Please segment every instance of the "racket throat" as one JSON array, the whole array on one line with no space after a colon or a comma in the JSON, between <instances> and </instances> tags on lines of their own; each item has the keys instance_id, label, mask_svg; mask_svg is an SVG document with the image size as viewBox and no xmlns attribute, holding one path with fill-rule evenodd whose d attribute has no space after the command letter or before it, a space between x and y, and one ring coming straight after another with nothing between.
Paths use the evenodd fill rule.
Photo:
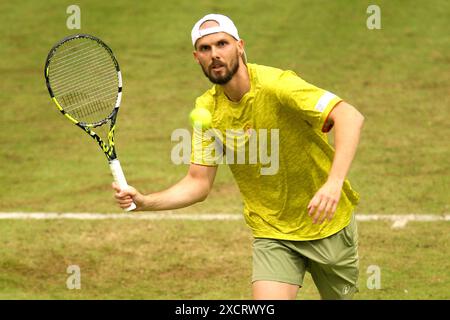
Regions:
<instances>
[{"instance_id":1,"label":"racket throat","mask_svg":"<svg viewBox=\"0 0 450 320\"><path fill-rule=\"evenodd\" d=\"M117 158L114 142L114 135L115 125L113 125L108 133L108 143L105 143L96 132L93 131L89 126L84 123L80 122L76 123L76 125L86 132L89 135L96 141L104 153L107 158L109 162Z\"/></svg>"}]
</instances>

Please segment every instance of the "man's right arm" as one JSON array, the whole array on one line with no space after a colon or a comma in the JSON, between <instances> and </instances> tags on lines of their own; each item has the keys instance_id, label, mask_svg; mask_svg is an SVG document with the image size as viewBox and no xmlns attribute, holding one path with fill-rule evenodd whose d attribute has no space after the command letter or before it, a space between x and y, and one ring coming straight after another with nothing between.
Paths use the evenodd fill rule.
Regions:
<instances>
[{"instance_id":1,"label":"man's right arm","mask_svg":"<svg viewBox=\"0 0 450 320\"><path fill-rule=\"evenodd\" d=\"M152 211L176 209L186 207L206 199L209 193L212 188L217 170L217 166L207 166L191 164L187 174L183 179L168 189L158 192L145 195L141 194L135 188L130 187L126 190L121 190L114 182L112 187L116 190L115 197L118 203L121 208L126 208L130 206L133 201L137 207L134 211Z\"/></svg>"}]
</instances>

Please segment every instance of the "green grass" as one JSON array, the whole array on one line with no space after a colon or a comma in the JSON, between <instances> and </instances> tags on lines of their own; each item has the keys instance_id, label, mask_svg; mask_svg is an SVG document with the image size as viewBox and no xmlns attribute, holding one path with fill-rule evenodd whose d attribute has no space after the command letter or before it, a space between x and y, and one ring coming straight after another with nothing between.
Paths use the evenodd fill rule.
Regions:
<instances>
[{"instance_id":1,"label":"green grass","mask_svg":"<svg viewBox=\"0 0 450 320\"><path fill-rule=\"evenodd\" d=\"M251 235L242 221L216 222L184 221L54 221L22 221L4 220L0 225L0 232L3 236L0 248L0 269L0 299L251 299ZM450 278L448 256L450 237L448 231L449 223L409 223L405 229L391 230L389 223L377 222L359 222L360 290L354 299L450 299ZM81 290L67 290L66 281L69 276L66 272L68 265L79 265L81 274ZM377 265L381 271L381 289L368 289L366 284L369 276L366 269L371 265ZM298 299L318 299L319 295L308 273Z\"/></svg>"},{"instance_id":2,"label":"green grass","mask_svg":"<svg viewBox=\"0 0 450 320\"><path fill-rule=\"evenodd\" d=\"M366 29L366 8L374 1L323 0L313 1L177 1L83 1L76 1L81 8L81 32L95 34L112 47L121 66L124 80L124 91L116 138L118 153L129 182L143 192L159 191L178 181L186 173L187 165L175 166L170 160L172 130L189 127L188 116L196 97L210 86L191 54L190 31L197 19L210 12L220 12L228 15L236 22L250 61L296 71L307 81L338 94L365 114L366 121L360 145L349 175L352 184L362 197L358 213L449 213L448 188L450 181L450 128L446 121L450 108L449 88L450 40L447 14L450 10L449 1L377 1L382 13L382 30ZM127 222L2 221L0 225L2 245L0 249L0 298L180 298L249 298L250 234L242 223L164 222L153 223ZM121 212L114 203L110 186L112 178L103 155L94 142L60 115L48 96L43 75L43 65L48 51L57 40L77 31L66 29L68 3L53 0L44 2L28 1L1 1L0 42L0 186L0 211L53 212ZM448 298L448 223L412 224L402 230L394 231L381 223L361 223L362 280L369 264L380 264L383 274L383 289L372 291L362 288L359 299ZM179 211L187 213L214 212L241 212L242 200L228 168L222 165L209 200ZM65 289L66 267L73 263L82 267L83 288L80 292ZM301 297L318 298L308 278Z\"/></svg>"}]
</instances>

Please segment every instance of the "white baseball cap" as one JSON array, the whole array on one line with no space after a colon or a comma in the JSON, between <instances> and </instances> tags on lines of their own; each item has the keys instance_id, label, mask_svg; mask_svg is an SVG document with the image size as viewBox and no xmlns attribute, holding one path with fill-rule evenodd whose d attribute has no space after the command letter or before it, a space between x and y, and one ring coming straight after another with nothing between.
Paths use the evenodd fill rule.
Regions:
<instances>
[{"instance_id":1,"label":"white baseball cap","mask_svg":"<svg viewBox=\"0 0 450 320\"><path fill-rule=\"evenodd\" d=\"M204 36L211 34L220 32L224 32L230 35L234 38L239 41L240 39L237 29L232 20L228 17L224 15L218 14L209 14L198 20L192 29L191 33L192 43L194 47L198 39ZM201 25L207 21L214 21L218 23L218 26L210 27L211 28L200 29ZM244 63L246 63L246 55L245 50L243 54Z\"/></svg>"}]
</instances>

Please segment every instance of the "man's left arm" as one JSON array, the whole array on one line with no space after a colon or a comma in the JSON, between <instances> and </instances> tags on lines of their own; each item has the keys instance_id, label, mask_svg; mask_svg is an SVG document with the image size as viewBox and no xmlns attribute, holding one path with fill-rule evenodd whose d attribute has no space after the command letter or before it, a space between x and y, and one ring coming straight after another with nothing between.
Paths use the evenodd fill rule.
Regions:
<instances>
[{"instance_id":1,"label":"man's left arm","mask_svg":"<svg viewBox=\"0 0 450 320\"><path fill-rule=\"evenodd\" d=\"M336 210L340 198L343 185L356 152L364 119L363 115L355 108L351 105L341 100L333 109L330 113L328 119L334 123L335 137L335 153L331 169L327 181L313 197L308 206L308 214L313 218L313 223L317 223L321 224L325 219L331 220Z\"/></svg>"}]
</instances>

